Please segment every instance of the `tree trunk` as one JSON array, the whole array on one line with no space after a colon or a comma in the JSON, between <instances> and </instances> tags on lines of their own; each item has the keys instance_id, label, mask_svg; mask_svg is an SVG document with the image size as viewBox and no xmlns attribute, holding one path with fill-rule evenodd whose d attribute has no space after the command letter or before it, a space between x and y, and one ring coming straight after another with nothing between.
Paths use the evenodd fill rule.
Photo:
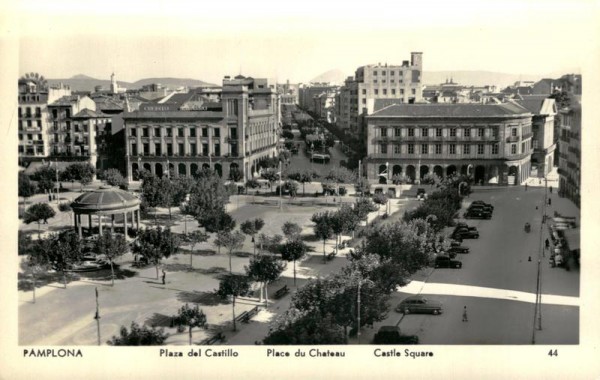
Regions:
<instances>
[{"instance_id":1,"label":"tree trunk","mask_svg":"<svg viewBox=\"0 0 600 380\"><path fill-rule=\"evenodd\" d=\"M192 326L190 326L189 329L189 345L192 345Z\"/></svg>"},{"instance_id":2,"label":"tree trunk","mask_svg":"<svg viewBox=\"0 0 600 380\"><path fill-rule=\"evenodd\" d=\"M326 253L325 249L326 239L324 239L323 242L323 248L324 260L326 260Z\"/></svg>"},{"instance_id":3,"label":"tree trunk","mask_svg":"<svg viewBox=\"0 0 600 380\"><path fill-rule=\"evenodd\" d=\"M63 268L63 279L64 289L68 288L67 287L66 276L66 272Z\"/></svg>"},{"instance_id":4,"label":"tree trunk","mask_svg":"<svg viewBox=\"0 0 600 380\"><path fill-rule=\"evenodd\" d=\"M156 273L156 277L157 281L159 278L159 274L158 263L157 261L155 265Z\"/></svg>"},{"instance_id":5,"label":"tree trunk","mask_svg":"<svg viewBox=\"0 0 600 380\"><path fill-rule=\"evenodd\" d=\"M264 282L265 294L265 307L268 308L268 283L266 282Z\"/></svg>"},{"instance_id":6,"label":"tree trunk","mask_svg":"<svg viewBox=\"0 0 600 380\"><path fill-rule=\"evenodd\" d=\"M110 262L111 270L111 286L115 287L114 286L114 275L113 262L111 258Z\"/></svg>"},{"instance_id":7,"label":"tree trunk","mask_svg":"<svg viewBox=\"0 0 600 380\"><path fill-rule=\"evenodd\" d=\"M262 282L259 282L259 303L262 303L263 299L263 286Z\"/></svg>"},{"instance_id":8,"label":"tree trunk","mask_svg":"<svg viewBox=\"0 0 600 380\"><path fill-rule=\"evenodd\" d=\"M305 182L302 182L303 188L303 196L305 196Z\"/></svg>"},{"instance_id":9,"label":"tree trunk","mask_svg":"<svg viewBox=\"0 0 600 380\"><path fill-rule=\"evenodd\" d=\"M338 254L339 240L339 236L341 235L337 234L336 233L336 238L335 249L336 255Z\"/></svg>"},{"instance_id":10,"label":"tree trunk","mask_svg":"<svg viewBox=\"0 0 600 380\"><path fill-rule=\"evenodd\" d=\"M169 213L169 221L173 220L172 219L171 206L170 203L168 207Z\"/></svg>"},{"instance_id":11,"label":"tree trunk","mask_svg":"<svg viewBox=\"0 0 600 380\"><path fill-rule=\"evenodd\" d=\"M233 296L232 308L233 318L233 331L237 331L236 326L235 306L235 296Z\"/></svg>"},{"instance_id":12,"label":"tree trunk","mask_svg":"<svg viewBox=\"0 0 600 380\"><path fill-rule=\"evenodd\" d=\"M294 281L294 285L296 288L296 260L293 260L293 267Z\"/></svg>"},{"instance_id":13,"label":"tree trunk","mask_svg":"<svg viewBox=\"0 0 600 380\"><path fill-rule=\"evenodd\" d=\"M33 280L33 303L37 302L36 301L36 292L35 294L36 286L36 279L35 272L32 272Z\"/></svg>"},{"instance_id":14,"label":"tree trunk","mask_svg":"<svg viewBox=\"0 0 600 380\"><path fill-rule=\"evenodd\" d=\"M256 256L256 246L255 237L256 236L252 235L253 247L253 255Z\"/></svg>"},{"instance_id":15,"label":"tree trunk","mask_svg":"<svg viewBox=\"0 0 600 380\"><path fill-rule=\"evenodd\" d=\"M229 252L229 266L230 274L232 274L232 252Z\"/></svg>"},{"instance_id":16,"label":"tree trunk","mask_svg":"<svg viewBox=\"0 0 600 380\"><path fill-rule=\"evenodd\" d=\"M192 261L193 257L193 253L194 245L193 245L191 250L190 253L190 268L193 268L193 264Z\"/></svg>"}]
</instances>

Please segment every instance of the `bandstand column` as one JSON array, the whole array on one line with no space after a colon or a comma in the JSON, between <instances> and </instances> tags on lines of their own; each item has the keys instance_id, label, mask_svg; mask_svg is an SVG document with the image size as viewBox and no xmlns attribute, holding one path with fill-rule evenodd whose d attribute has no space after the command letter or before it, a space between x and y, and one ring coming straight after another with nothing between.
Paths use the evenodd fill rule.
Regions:
<instances>
[{"instance_id":1,"label":"bandstand column","mask_svg":"<svg viewBox=\"0 0 600 380\"><path fill-rule=\"evenodd\" d=\"M103 227L102 215L99 214L98 217L99 233L100 237L102 235L103 231L102 229Z\"/></svg>"},{"instance_id":2,"label":"bandstand column","mask_svg":"<svg viewBox=\"0 0 600 380\"><path fill-rule=\"evenodd\" d=\"M92 227L92 215L90 214L88 214L88 226L91 233Z\"/></svg>"},{"instance_id":3,"label":"bandstand column","mask_svg":"<svg viewBox=\"0 0 600 380\"><path fill-rule=\"evenodd\" d=\"M82 231L82 225L81 218L81 214L77 214L75 217L75 218L77 221L77 225L78 233L80 238L83 238Z\"/></svg>"},{"instance_id":4,"label":"bandstand column","mask_svg":"<svg viewBox=\"0 0 600 380\"><path fill-rule=\"evenodd\" d=\"M136 211L137 215L136 222L136 227L139 232L140 226L140 211L138 208Z\"/></svg>"},{"instance_id":5,"label":"bandstand column","mask_svg":"<svg viewBox=\"0 0 600 380\"><path fill-rule=\"evenodd\" d=\"M123 213L124 221L124 233L126 237L128 236L127 231L128 227L127 220L127 212L125 212Z\"/></svg>"},{"instance_id":6,"label":"bandstand column","mask_svg":"<svg viewBox=\"0 0 600 380\"><path fill-rule=\"evenodd\" d=\"M111 214L111 234L115 233L114 232L114 214Z\"/></svg>"}]
</instances>

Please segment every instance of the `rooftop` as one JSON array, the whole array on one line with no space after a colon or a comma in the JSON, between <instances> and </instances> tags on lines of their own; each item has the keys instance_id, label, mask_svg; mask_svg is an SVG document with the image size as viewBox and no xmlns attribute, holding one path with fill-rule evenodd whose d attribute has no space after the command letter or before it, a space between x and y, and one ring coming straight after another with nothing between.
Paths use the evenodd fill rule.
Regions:
<instances>
[{"instance_id":1,"label":"rooftop","mask_svg":"<svg viewBox=\"0 0 600 380\"><path fill-rule=\"evenodd\" d=\"M118 188L107 186L101 186L99 189L86 192L75 199L71 205L72 209L76 211L83 211L83 213L91 213L101 211L116 211L137 206L142 202L134 195Z\"/></svg>"},{"instance_id":2,"label":"rooftop","mask_svg":"<svg viewBox=\"0 0 600 380\"><path fill-rule=\"evenodd\" d=\"M443 118L485 117L506 117L531 114L528 110L517 104L513 103L504 103L500 104L393 104L373 113L370 117L420 117L424 118L429 117L434 118L445 117Z\"/></svg>"}]
</instances>

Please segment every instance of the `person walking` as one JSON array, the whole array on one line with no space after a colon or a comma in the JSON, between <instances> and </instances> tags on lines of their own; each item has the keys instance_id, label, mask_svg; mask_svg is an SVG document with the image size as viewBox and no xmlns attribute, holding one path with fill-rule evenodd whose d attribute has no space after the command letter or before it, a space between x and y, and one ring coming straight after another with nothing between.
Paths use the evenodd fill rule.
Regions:
<instances>
[{"instance_id":1,"label":"person walking","mask_svg":"<svg viewBox=\"0 0 600 380\"><path fill-rule=\"evenodd\" d=\"M551 198L548 198L548 205L551 206L552 202L551 203Z\"/></svg>"},{"instance_id":2,"label":"person walking","mask_svg":"<svg viewBox=\"0 0 600 380\"><path fill-rule=\"evenodd\" d=\"M547 237L545 240L545 249L548 250L549 248L549 240Z\"/></svg>"},{"instance_id":3,"label":"person walking","mask_svg":"<svg viewBox=\"0 0 600 380\"><path fill-rule=\"evenodd\" d=\"M551 194L553 190L553 189L551 185L549 188L550 192Z\"/></svg>"},{"instance_id":4,"label":"person walking","mask_svg":"<svg viewBox=\"0 0 600 380\"><path fill-rule=\"evenodd\" d=\"M162 284L165 285L166 283L166 273L163 269L162 271Z\"/></svg>"},{"instance_id":5,"label":"person walking","mask_svg":"<svg viewBox=\"0 0 600 380\"><path fill-rule=\"evenodd\" d=\"M468 307L464 306L462 318L462 322L468 322L467 309L467 308Z\"/></svg>"},{"instance_id":6,"label":"person walking","mask_svg":"<svg viewBox=\"0 0 600 380\"><path fill-rule=\"evenodd\" d=\"M528 187L528 185L529 184L525 183L525 191L527 191Z\"/></svg>"}]
</instances>

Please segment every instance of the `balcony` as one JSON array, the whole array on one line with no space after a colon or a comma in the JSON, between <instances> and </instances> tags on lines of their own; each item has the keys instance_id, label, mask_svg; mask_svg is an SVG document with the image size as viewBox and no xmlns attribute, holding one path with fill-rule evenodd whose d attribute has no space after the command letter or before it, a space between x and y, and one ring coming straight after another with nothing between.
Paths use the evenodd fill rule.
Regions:
<instances>
[{"instance_id":1,"label":"balcony","mask_svg":"<svg viewBox=\"0 0 600 380\"><path fill-rule=\"evenodd\" d=\"M509 136L508 138L507 136L506 142L509 143L519 142L520 139L519 136Z\"/></svg>"}]
</instances>

